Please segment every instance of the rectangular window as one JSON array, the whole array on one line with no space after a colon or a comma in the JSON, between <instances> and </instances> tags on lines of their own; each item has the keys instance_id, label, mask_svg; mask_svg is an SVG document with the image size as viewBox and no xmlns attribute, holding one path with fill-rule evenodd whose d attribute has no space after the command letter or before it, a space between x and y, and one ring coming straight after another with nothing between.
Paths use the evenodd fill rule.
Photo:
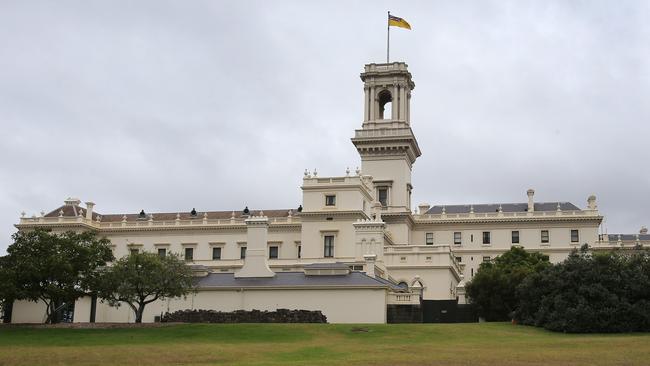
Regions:
<instances>
[{"instance_id":1,"label":"rectangular window","mask_svg":"<svg viewBox=\"0 0 650 366\"><path fill-rule=\"evenodd\" d=\"M483 244L490 244L490 232L484 232L482 233L483 237Z\"/></svg>"},{"instance_id":2,"label":"rectangular window","mask_svg":"<svg viewBox=\"0 0 650 366\"><path fill-rule=\"evenodd\" d=\"M352 265L351 267L350 265L350 270L355 271L363 271L363 265Z\"/></svg>"},{"instance_id":3,"label":"rectangular window","mask_svg":"<svg viewBox=\"0 0 650 366\"><path fill-rule=\"evenodd\" d=\"M488 264L491 260L491 257L489 256L484 256L483 258L483 262L488 262Z\"/></svg>"},{"instance_id":4,"label":"rectangular window","mask_svg":"<svg viewBox=\"0 0 650 366\"><path fill-rule=\"evenodd\" d=\"M576 229L572 229L571 232L571 241L572 243L576 243L579 242L579 231Z\"/></svg>"},{"instance_id":5,"label":"rectangular window","mask_svg":"<svg viewBox=\"0 0 650 366\"><path fill-rule=\"evenodd\" d=\"M462 261L462 257L458 256L460 257L455 257L455 260L459 263L463 262Z\"/></svg>"},{"instance_id":6,"label":"rectangular window","mask_svg":"<svg viewBox=\"0 0 650 366\"><path fill-rule=\"evenodd\" d=\"M221 247L213 247L212 250L212 259L215 260L221 260Z\"/></svg>"},{"instance_id":7,"label":"rectangular window","mask_svg":"<svg viewBox=\"0 0 650 366\"><path fill-rule=\"evenodd\" d=\"M162 258L165 258L166 256L166 251L168 251L164 248L159 248L157 251L158 255Z\"/></svg>"},{"instance_id":8,"label":"rectangular window","mask_svg":"<svg viewBox=\"0 0 650 366\"><path fill-rule=\"evenodd\" d=\"M188 247L184 250L185 257L185 261L193 261L193 256L194 248Z\"/></svg>"},{"instance_id":9,"label":"rectangular window","mask_svg":"<svg viewBox=\"0 0 650 366\"><path fill-rule=\"evenodd\" d=\"M335 206L336 202L336 196L334 195L326 195L325 198L325 205L328 206Z\"/></svg>"},{"instance_id":10,"label":"rectangular window","mask_svg":"<svg viewBox=\"0 0 650 366\"><path fill-rule=\"evenodd\" d=\"M324 235L324 257L328 258L329 257L334 257L334 236L330 235L326 235L325 237Z\"/></svg>"},{"instance_id":11,"label":"rectangular window","mask_svg":"<svg viewBox=\"0 0 650 366\"><path fill-rule=\"evenodd\" d=\"M297 251L298 251L297 257L300 259L301 257L301 247L302 249L301 245L298 245Z\"/></svg>"},{"instance_id":12,"label":"rectangular window","mask_svg":"<svg viewBox=\"0 0 650 366\"><path fill-rule=\"evenodd\" d=\"M246 248L247 247L243 246L241 247L240 248L240 259L245 259L246 257Z\"/></svg>"},{"instance_id":13,"label":"rectangular window","mask_svg":"<svg viewBox=\"0 0 650 366\"><path fill-rule=\"evenodd\" d=\"M462 236L461 232L454 232L454 244L456 245L460 245L462 242Z\"/></svg>"},{"instance_id":14,"label":"rectangular window","mask_svg":"<svg viewBox=\"0 0 650 366\"><path fill-rule=\"evenodd\" d=\"M542 230L541 233L541 243L549 243L549 231L547 230Z\"/></svg>"},{"instance_id":15,"label":"rectangular window","mask_svg":"<svg viewBox=\"0 0 650 366\"><path fill-rule=\"evenodd\" d=\"M389 206L388 205L388 188L386 187L381 187L377 189L378 195L378 200L383 207Z\"/></svg>"},{"instance_id":16,"label":"rectangular window","mask_svg":"<svg viewBox=\"0 0 650 366\"><path fill-rule=\"evenodd\" d=\"M269 249L269 259L278 259L278 246L270 246Z\"/></svg>"},{"instance_id":17,"label":"rectangular window","mask_svg":"<svg viewBox=\"0 0 650 366\"><path fill-rule=\"evenodd\" d=\"M511 240L513 244L518 244L520 242L519 237L519 231L512 231L511 234Z\"/></svg>"},{"instance_id":18,"label":"rectangular window","mask_svg":"<svg viewBox=\"0 0 650 366\"><path fill-rule=\"evenodd\" d=\"M139 250L137 249L130 249L130 254L138 254L139 252Z\"/></svg>"},{"instance_id":19,"label":"rectangular window","mask_svg":"<svg viewBox=\"0 0 650 366\"><path fill-rule=\"evenodd\" d=\"M425 241L426 245L433 245L434 243L433 233L429 232L425 234Z\"/></svg>"}]
</instances>

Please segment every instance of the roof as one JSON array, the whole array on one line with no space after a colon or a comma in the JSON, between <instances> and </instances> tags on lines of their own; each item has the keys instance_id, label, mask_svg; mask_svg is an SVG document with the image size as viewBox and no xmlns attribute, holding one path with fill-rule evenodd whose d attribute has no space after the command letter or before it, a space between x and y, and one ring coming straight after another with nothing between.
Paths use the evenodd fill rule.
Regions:
<instances>
[{"instance_id":1,"label":"roof","mask_svg":"<svg viewBox=\"0 0 650 366\"><path fill-rule=\"evenodd\" d=\"M207 219L230 219L234 211L210 211L204 212L198 211L194 217L190 214L191 209L185 212L146 212L146 220L152 214L155 221L175 220L178 214L181 220L202 219L207 212ZM93 220L96 220L97 216L101 216L101 222L117 222L122 221L124 216L126 216L127 221L132 221L143 220L139 217L139 213L124 213L102 214L98 212L93 212ZM86 209L77 205L62 205L44 216L47 217L59 217L63 212L63 217L73 217L78 216L79 210L83 210L85 215ZM274 210L261 210L268 218L282 217L288 217L290 209L276 209ZM245 217L242 210L234 210L235 218L240 219ZM259 215L260 210L250 210L250 215ZM294 215L298 211L293 209Z\"/></svg>"},{"instance_id":2,"label":"roof","mask_svg":"<svg viewBox=\"0 0 650 366\"><path fill-rule=\"evenodd\" d=\"M338 262L334 262L336 263L316 263L308 264L303 267L306 269L314 269L312 270L321 269L349 269L349 265L344 263Z\"/></svg>"},{"instance_id":3,"label":"roof","mask_svg":"<svg viewBox=\"0 0 650 366\"><path fill-rule=\"evenodd\" d=\"M372 278L361 272L352 272L346 275L340 275L308 276L301 272L279 272L273 277L236 278L233 273L211 273L197 281L197 286L202 289L256 288L291 287L299 288L320 287L327 287L331 286L340 287L392 288L391 284L385 280L376 278Z\"/></svg>"},{"instance_id":4,"label":"roof","mask_svg":"<svg viewBox=\"0 0 650 366\"><path fill-rule=\"evenodd\" d=\"M426 213L429 214L441 214L444 207L446 214L470 213L472 206L474 213L483 213L498 212L500 206L503 212L526 212L528 208L528 203L505 203L503 204L479 204L457 205L439 205L431 207ZM556 211L559 203L561 211L570 211L579 210L581 209L569 202L539 202L534 204L534 211Z\"/></svg>"}]
</instances>

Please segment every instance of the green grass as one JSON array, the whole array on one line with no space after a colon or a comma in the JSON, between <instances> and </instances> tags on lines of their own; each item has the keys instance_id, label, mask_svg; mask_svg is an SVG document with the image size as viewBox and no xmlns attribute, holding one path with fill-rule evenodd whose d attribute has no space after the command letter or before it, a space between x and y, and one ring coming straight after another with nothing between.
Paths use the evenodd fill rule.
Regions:
<instances>
[{"instance_id":1,"label":"green grass","mask_svg":"<svg viewBox=\"0 0 650 366\"><path fill-rule=\"evenodd\" d=\"M608 365L646 365L650 363L650 333L579 335L553 333L539 329L500 323L471 324L348 325L294 324L210 324L177 325L155 328L87 329L0 327L0 365L304 365ZM352 332L355 327L367 328L368 332Z\"/></svg>"}]
</instances>

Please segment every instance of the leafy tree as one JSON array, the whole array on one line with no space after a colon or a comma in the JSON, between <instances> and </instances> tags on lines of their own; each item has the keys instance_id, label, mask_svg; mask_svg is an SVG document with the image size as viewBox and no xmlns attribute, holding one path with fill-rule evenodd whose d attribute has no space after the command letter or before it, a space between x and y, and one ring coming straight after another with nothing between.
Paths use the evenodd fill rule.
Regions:
<instances>
[{"instance_id":1,"label":"leafy tree","mask_svg":"<svg viewBox=\"0 0 650 366\"><path fill-rule=\"evenodd\" d=\"M120 306L122 302L127 304L134 311L136 323L141 323L144 310L146 305L160 299L185 296L193 290L194 281L191 269L177 255L169 254L163 257L153 253L144 252L131 254L116 261L112 267L106 269L105 273L99 278L98 289L98 295L103 301L107 301L112 306Z\"/></svg>"},{"instance_id":2,"label":"leafy tree","mask_svg":"<svg viewBox=\"0 0 650 366\"><path fill-rule=\"evenodd\" d=\"M15 283L14 274L9 262L10 258L7 256L2 256L0 259L0 312L2 312L9 303L13 301L16 296L16 288Z\"/></svg>"},{"instance_id":3,"label":"leafy tree","mask_svg":"<svg viewBox=\"0 0 650 366\"><path fill-rule=\"evenodd\" d=\"M483 262L476 274L467 287L467 293L471 303L475 305L479 315L489 321L501 321L511 319L511 314L517 305L516 288L529 274L538 272L549 266L548 257L540 253L527 252L523 248L513 246L510 250L501 255L491 262Z\"/></svg>"},{"instance_id":4,"label":"leafy tree","mask_svg":"<svg viewBox=\"0 0 650 366\"><path fill-rule=\"evenodd\" d=\"M15 298L35 301L42 300L46 306L46 323L58 322L55 312L61 305L72 303L77 299L87 294L99 267L105 266L107 262L114 260L109 240L105 238L98 239L93 232L86 232L76 233L71 231L60 234L54 234L44 229L36 229L32 231L19 231L13 235L13 243L7 249L8 254L3 261L4 275L13 278L13 285L8 286Z\"/></svg>"},{"instance_id":5,"label":"leafy tree","mask_svg":"<svg viewBox=\"0 0 650 366\"><path fill-rule=\"evenodd\" d=\"M533 274L524 281L517 290L519 301L518 308L515 312L515 318L523 324L539 326L555 331L572 332L613 332L650 331L650 251L644 250L620 251L591 253L586 246L579 251L572 252L566 260L539 273Z\"/></svg>"}]
</instances>

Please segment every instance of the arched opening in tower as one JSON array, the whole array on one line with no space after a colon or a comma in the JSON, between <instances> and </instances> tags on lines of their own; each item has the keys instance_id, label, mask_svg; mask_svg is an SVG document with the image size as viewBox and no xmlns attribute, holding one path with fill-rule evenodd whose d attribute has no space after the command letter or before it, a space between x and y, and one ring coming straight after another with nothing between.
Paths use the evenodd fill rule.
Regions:
<instances>
[{"instance_id":1,"label":"arched opening in tower","mask_svg":"<svg viewBox=\"0 0 650 366\"><path fill-rule=\"evenodd\" d=\"M378 94L379 112L379 119L392 119L392 96L389 90L383 90Z\"/></svg>"}]
</instances>

